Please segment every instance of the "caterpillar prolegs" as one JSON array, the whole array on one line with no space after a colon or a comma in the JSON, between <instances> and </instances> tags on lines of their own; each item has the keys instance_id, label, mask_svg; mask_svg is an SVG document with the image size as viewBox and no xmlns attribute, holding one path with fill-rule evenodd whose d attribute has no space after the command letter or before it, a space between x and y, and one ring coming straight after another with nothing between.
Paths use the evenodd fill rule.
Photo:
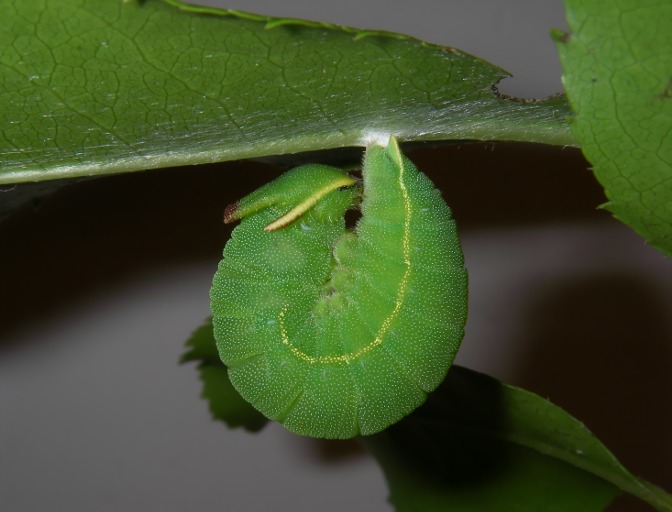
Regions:
<instances>
[{"instance_id":1,"label":"caterpillar prolegs","mask_svg":"<svg viewBox=\"0 0 672 512\"><path fill-rule=\"evenodd\" d=\"M356 180L338 169L321 165L306 165L293 169L226 209L225 221L242 219L225 248L211 289L211 306L218 349L235 389L259 411L296 433L312 437L343 438L377 433L415 410L444 379L463 337L467 305L467 275L452 213L433 184L402 153L394 137L386 147L373 145L367 149L363 164L363 191L358 188ZM359 204L362 214L353 231L346 227L344 213Z\"/></svg>"}]
</instances>

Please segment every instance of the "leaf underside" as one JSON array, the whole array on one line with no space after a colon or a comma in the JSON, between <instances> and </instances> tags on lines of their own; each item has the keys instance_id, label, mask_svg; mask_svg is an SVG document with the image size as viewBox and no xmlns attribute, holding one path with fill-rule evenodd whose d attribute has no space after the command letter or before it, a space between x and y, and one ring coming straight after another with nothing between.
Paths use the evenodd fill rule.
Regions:
<instances>
[{"instance_id":1,"label":"leaf underside","mask_svg":"<svg viewBox=\"0 0 672 512\"><path fill-rule=\"evenodd\" d=\"M361 31L319 23L274 19L159 0L128 2L104 0L0 0L4 21L0 37L0 90L2 131L0 135L0 184L125 172L148 169L362 145L393 132L402 141L466 139L527 141L563 145L574 144L566 119L570 112L563 96L535 103L499 98L492 86L509 74L497 67L454 49L435 46L398 34Z\"/></svg>"}]
</instances>

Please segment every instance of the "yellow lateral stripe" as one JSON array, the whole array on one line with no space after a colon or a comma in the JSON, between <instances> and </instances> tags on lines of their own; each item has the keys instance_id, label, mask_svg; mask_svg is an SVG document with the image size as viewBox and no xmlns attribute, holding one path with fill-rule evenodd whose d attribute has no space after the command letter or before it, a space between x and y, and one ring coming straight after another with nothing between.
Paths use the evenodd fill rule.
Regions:
<instances>
[{"instance_id":1,"label":"yellow lateral stripe","mask_svg":"<svg viewBox=\"0 0 672 512\"><path fill-rule=\"evenodd\" d=\"M295 206L282 216L264 227L264 231L271 232L284 227L293 222L305 213L323 197L330 192L342 187L353 185L356 181L351 177L346 175L330 183L317 191L300 203Z\"/></svg>"},{"instance_id":2,"label":"yellow lateral stripe","mask_svg":"<svg viewBox=\"0 0 672 512\"><path fill-rule=\"evenodd\" d=\"M404 273L400 281L395 300L395 304L391 312L383 322L376 336L369 344L354 352L341 355L311 356L302 351L291 343L284 322L284 318L287 311L287 305L281 311L278 318L282 343L298 358L310 364L349 364L369 352L382 343L393 322L398 315L403 305L411 270L410 247L411 203L406 186L403 181L404 175L404 164L399 153L399 148L395 140L391 139L390 143L396 151L397 155L396 162L400 168L398 182L402 195L405 215L402 242L402 249L405 268Z\"/></svg>"}]
</instances>

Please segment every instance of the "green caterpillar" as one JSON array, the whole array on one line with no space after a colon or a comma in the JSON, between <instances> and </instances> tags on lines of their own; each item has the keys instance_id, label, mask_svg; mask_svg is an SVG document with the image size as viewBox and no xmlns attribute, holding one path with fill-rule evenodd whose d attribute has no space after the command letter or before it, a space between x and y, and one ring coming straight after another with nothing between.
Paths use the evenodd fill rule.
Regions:
<instances>
[{"instance_id":1,"label":"green caterpillar","mask_svg":"<svg viewBox=\"0 0 672 512\"><path fill-rule=\"evenodd\" d=\"M467 276L454 220L438 189L402 153L393 136L386 148L374 144L367 149L363 165L363 192L358 189L356 180L338 169L318 164L297 167L225 209L225 222L242 219L225 248L211 290L214 331L220 356L228 368L230 379L240 394L262 413L296 433L312 437L347 438L379 432L416 409L444 379L463 337L467 305ZM361 201L361 217L353 231L345 227L344 214Z\"/></svg>"}]
</instances>

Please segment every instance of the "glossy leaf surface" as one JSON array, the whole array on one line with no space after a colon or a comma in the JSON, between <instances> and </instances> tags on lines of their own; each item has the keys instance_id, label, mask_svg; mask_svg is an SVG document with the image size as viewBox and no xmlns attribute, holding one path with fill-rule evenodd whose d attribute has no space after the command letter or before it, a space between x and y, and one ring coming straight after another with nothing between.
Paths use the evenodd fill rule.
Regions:
<instances>
[{"instance_id":1,"label":"glossy leaf surface","mask_svg":"<svg viewBox=\"0 0 672 512\"><path fill-rule=\"evenodd\" d=\"M672 510L672 497L653 485L633 477L601 443L582 424L560 408L534 394L464 368L453 366L445 382L416 413L382 433L362 440L383 466L391 491L391 500L399 512L475 511L601 511L621 490L636 495L662 511Z\"/></svg>"},{"instance_id":2,"label":"glossy leaf surface","mask_svg":"<svg viewBox=\"0 0 672 512\"><path fill-rule=\"evenodd\" d=\"M273 19L158 0L127 2L104 0L0 0L4 21L0 34L0 88L2 132L0 136L0 184L122 172L359 145L393 132L401 141L458 139L515 140L559 144L574 144L565 119L569 113L565 98L528 103L498 98L491 87L508 74L495 66L454 49L433 46L398 34L364 32L316 23Z\"/></svg>"}]
</instances>

